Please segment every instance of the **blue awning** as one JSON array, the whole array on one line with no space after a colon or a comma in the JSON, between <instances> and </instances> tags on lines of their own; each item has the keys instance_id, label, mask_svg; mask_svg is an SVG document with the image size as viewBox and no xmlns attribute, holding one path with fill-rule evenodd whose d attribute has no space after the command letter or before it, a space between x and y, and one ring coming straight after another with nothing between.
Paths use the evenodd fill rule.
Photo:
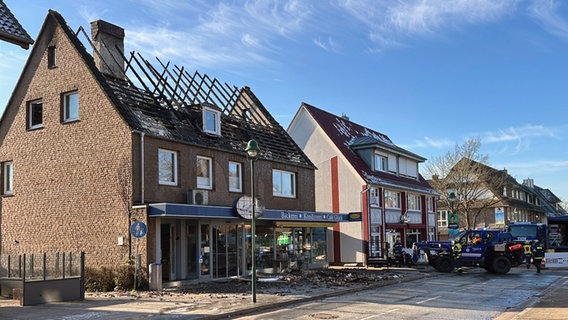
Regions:
<instances>
[{"instance_id":1,"label":"blue awning","mask_svg":"<svg viewBox=\"0 0 568 320\"><path fill-rule=\"evenodd\" d=\"M149 218L156 217L189 218L204 219L221 219L239 221L248 221L238 215L233 207L209 206L172 203L157 203L149 205L148 214ZM348 214L336 213L330 213L307 211L265 209L262 216L257 220L281 221L323 223L321 225L339 222L344 222L348 221Z\"/></svg>"}]
</instances>

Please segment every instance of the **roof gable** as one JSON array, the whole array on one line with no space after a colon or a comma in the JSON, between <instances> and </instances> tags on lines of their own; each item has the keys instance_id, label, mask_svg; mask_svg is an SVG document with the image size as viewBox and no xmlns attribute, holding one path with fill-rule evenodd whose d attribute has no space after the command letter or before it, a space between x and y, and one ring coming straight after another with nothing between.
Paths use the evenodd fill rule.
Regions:
<instances>
[{"instance_id":1,"label":"roof gable","mask_svg":"<svg viewBox=\"0 0 568 320\"><path fill-rule=\"evenodd\" d=\"M29 35L12 13L4 2L0 0L0 40L2 40L19 45L24 49L28 49L30 45L34 43L33 39Z\"/></svg>"},{"instance_id":2,"label":"roof gable","mask_svg":"<svg viewBox=\"0 0 568 320\"><path fill-rule=\"evenodd\" d=\"M301 108L304 108L311 116L317 124L330 139L345 158L362 178L369 184L376 184L396 188L400 188L422 192L436 194L436 192L420 174L418 179L407 178L385 172L373 171L355 151L357 148L378 147L392 151L409 157L419 161L424 161L425 159L419 156L409 152L395 145L387 135L365 127L351 121L345 117L339 117L330 113L303 102Z\"/></svg>"}]
</instances>

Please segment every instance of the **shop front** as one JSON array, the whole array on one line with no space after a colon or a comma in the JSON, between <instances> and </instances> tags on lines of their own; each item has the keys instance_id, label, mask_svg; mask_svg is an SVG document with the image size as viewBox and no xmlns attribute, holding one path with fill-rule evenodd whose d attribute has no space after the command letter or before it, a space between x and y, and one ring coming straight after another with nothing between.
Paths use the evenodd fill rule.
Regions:
<instances>
[{"instance_id":1,"label":"shop front","mask_svg":"<svg viewBox=\"0 0 568 320\"><path fill-rule=\"evenodd\" d=\"M155 241L153 246L155 259L162 267L162 282L195 279L210 279L243 276L250 275L252 268L252 259L254 258L258 272L273 273L282 272L290 268L295 269L322 268L328 265L332 233L328 229L343 221L348 221L348 215L344 214L275 210L265 209L262 217L256 219L254 251L252 246L251 220L242 219L231 207L216 207L164 203L149 205L148 216L154 223L156 236L148 241Z\"/></svg>"}]
</instances>

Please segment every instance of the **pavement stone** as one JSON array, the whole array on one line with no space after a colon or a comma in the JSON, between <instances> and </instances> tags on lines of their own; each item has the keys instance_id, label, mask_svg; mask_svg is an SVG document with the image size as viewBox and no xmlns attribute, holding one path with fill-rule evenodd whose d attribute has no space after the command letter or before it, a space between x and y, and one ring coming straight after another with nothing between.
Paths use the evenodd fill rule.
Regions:
<instances>
[{"instance_id":1,"label":"pavement stone","mask_svg":"<svg viewBox=\"0 0 568 320\"><path fill-rule=\"evenodd\" d=\"M103 296L86 296L85 300L53 303L41 305L21 307L16 300L0 299L0 319L20 320L35 319L93 320L104 319L130 320L145 319L228 319L261 311L284 307L293 304L365 290L428 277L441 275L428 267L422 267L415 269L396 269L397 273L402 274L399 278L375 283L371 285L345 288L335 288L318 287L311 290L303 290L296 294L289 292L285 294L271 294L257 293L257 303L252 303L252 298L250 294L224 299L208 299L204 296L199 299L171 300L142 299L130 296L107 298ZM568 274L551 285L539 296L535 297L515 310L511 310L500 315L496 320L515 320L568 319ZM556 272L547 270L542 272Z\"/></svg>"}]
</instances>

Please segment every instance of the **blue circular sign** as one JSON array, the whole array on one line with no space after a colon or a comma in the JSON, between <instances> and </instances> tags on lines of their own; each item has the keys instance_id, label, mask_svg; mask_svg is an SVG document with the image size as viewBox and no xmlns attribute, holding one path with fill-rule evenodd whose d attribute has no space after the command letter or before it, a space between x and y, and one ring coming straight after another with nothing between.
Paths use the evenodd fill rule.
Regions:
<instances>
[{"instance_id":1,"label":"blue circular sign","mask_svg":"<svg viewBox=\"0 0 568 320\"><path fill-rule=\"evenodd\" d=\"M131 225L130 230L131 235L137 238L141 238L145 236L147 233L147 227L144 223L140 221L136 221Z\"/></svg>"}]
</instances>

